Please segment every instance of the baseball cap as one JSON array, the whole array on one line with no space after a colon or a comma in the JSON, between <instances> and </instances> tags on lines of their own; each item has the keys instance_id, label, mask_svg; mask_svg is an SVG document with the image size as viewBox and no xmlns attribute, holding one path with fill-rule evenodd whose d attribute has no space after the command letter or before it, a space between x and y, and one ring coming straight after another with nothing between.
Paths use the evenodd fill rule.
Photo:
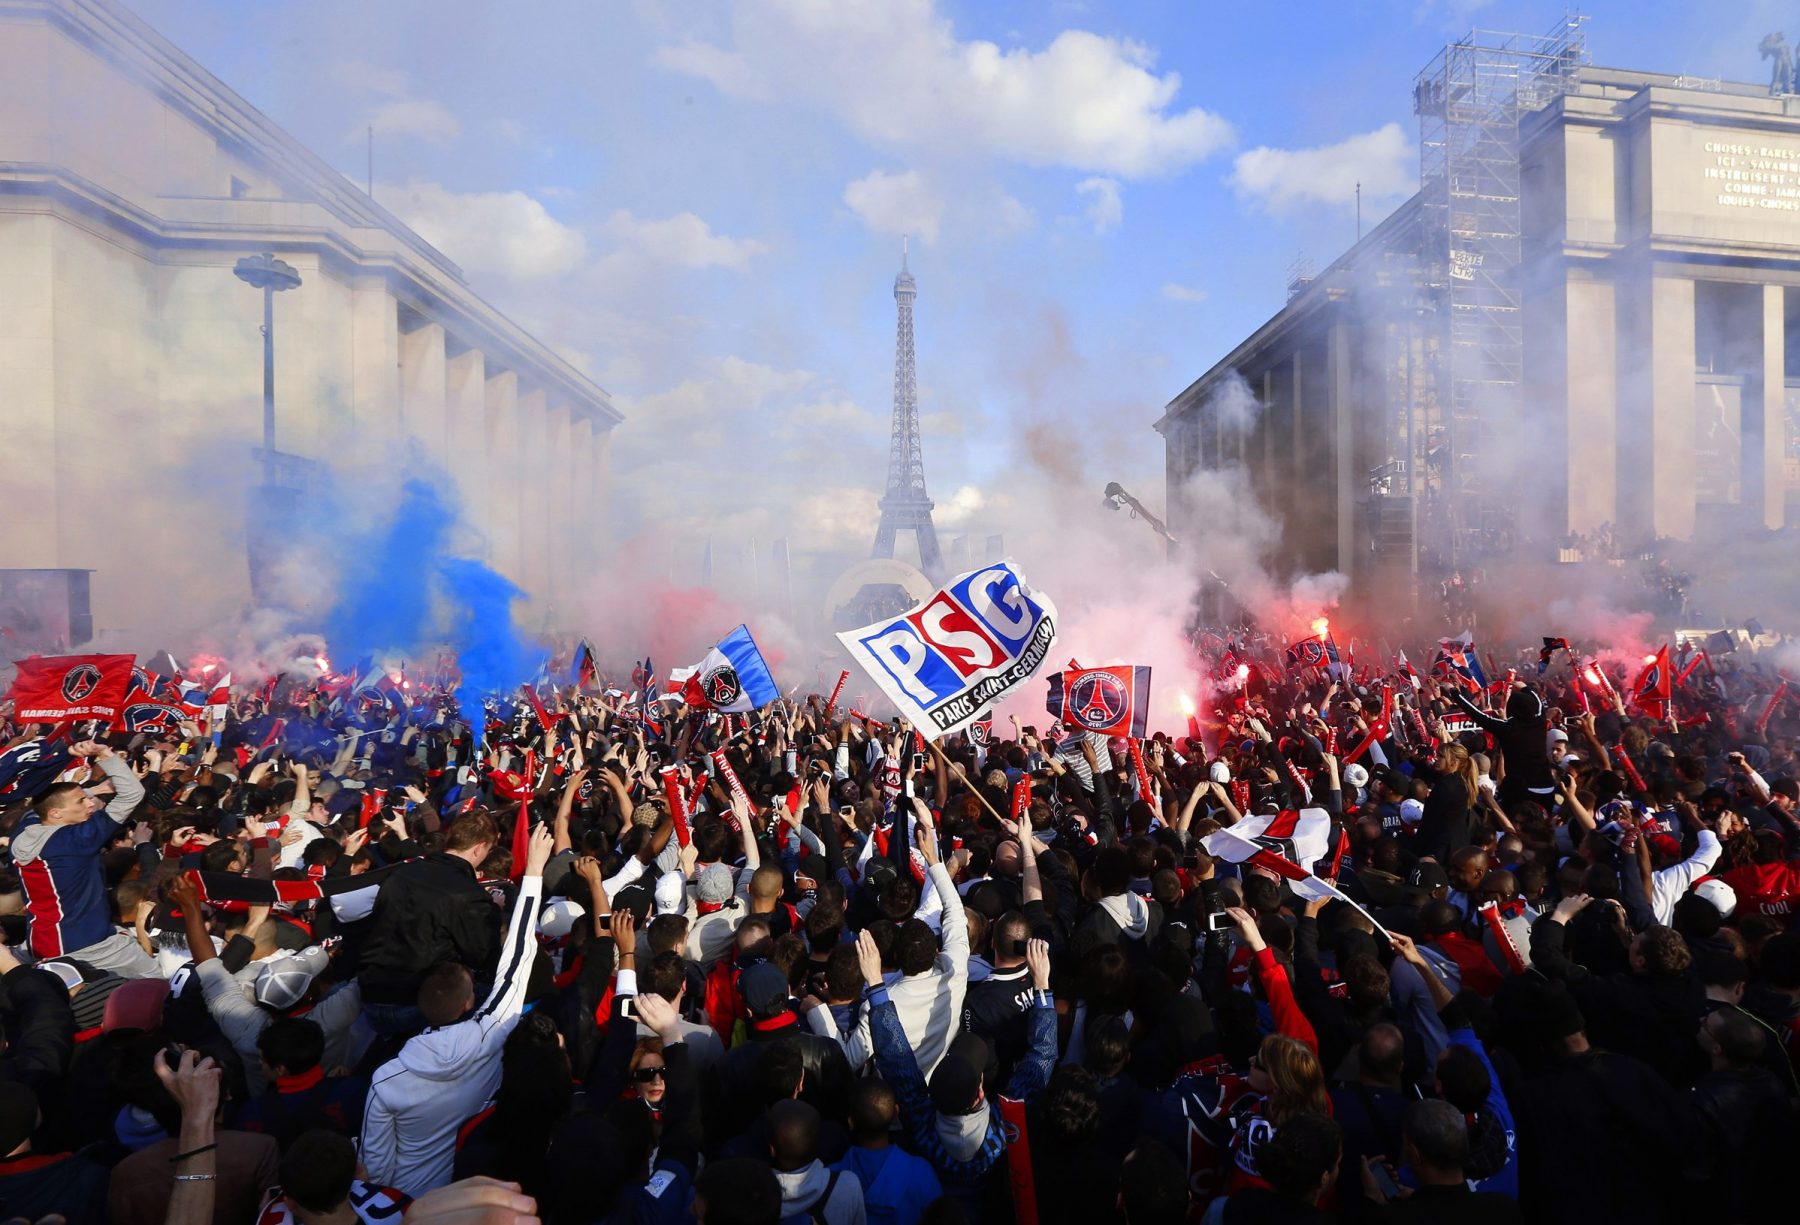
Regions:
<instances>
[{"instance_id":1,"label":"baseball cap","mask_svg":"<svg viewBox=\"0 0 1800 1225\"><path fill-rule=\"evenodd\" d=\"M657 915L681 913L685 909L684 894L684 878L679 872L668 872L658 877L654 891L654 908Z\"/></svg>"},{"instance_id":2,"label":"baseball cap","mask_svg":"<svg viewBox=\"0 0 1800 1225\"><path fill-rule=\"evenodd\" d=\"M307 950L270 959L257 976L253 988L254 998L259 1005L277 1011L284 1011L296 1005L303 997L329 958L323 947L314 946Z\"/></svg>"},{"instance_id":3,"label":"baseball cap","mask_svg":"<svg viewBox=\"0 0 1800 1225\"><path fill-rule=\"evenodd\" d=\"M1729 918L1735 910L1737 903L1737 896L1733 887L1720 879L1707 879L1694 886L1693 892L1713 905L1724 918Z\"/></svg>"},{"instance_id":4,"label":"baseball cap","mask_svg":"<svg viewBox=\"0 0 1800 1225\"><path fill-rule=\"evenodd\" d=\"M699 875L696 890L697 901L711 905L720 905L730 900L733 894L734 886L731 870L723 864L716 863L707 866Z\"/></svg>"},{"instance_id":5,"label":"baseball cap","mask_svg":"<svg viewBox=\"0 0 1800 1225\"><path fill-rule=\"evenodd\" d=\"M538 935L557 941L567 937L578 919L586 913L581 905L567 898L556 898L545 904L542 910L538 924Z\"/></svg>"},{"instance_id":6,"label":"baseball cap","mask_svg":"<svg viewBox=\"0 0 1800 1225\"><path fill-rule=\"evenodd\" d=\"M1559 742L1566 743L1569 739L1568 733L1564 730L1560 728L1553 728L1548 733L1549 739L1554 742Z\"/></svg>"},{"instance_id":7,"label":"baseball cap","mask_svg":"<svg viewBox=\"0 0 1800 1225\"><path fill-rule=\"evenodd\" d=\"M738 991L746 1007L754 1017L768 1017L781 1010L786 1004L790 995L787 977L780 968L769 962L759 962L744 969L738 977Z\"/></svg>"},{"instance_id":8,"label":"baseball cap","mask_svg":"<svg viewBox=\"0 0 1800 1225\"><path fill-rule=\"evenodd\" d=\"M1209 777L1212 782L1224 785L1231 781L1230 767L1223 760L1215 760L1209 767Z\"/></svg>"},{"instance_id":9,"label":"baseball cap","mask_svg":"<svg viewBox=\"0 0 1800 1225\"><path fill-rule=\"evenodd\" d=\"M56 959L37 963L37 968L53 974L71 994L71 1008L77 1032L102 1028L109 998L128 980L119 975L97 969L83 962L66 959Z\"/></svg>"},{"instance_id":10,"label":"baseball cap","mask_svg":"<svg viewBox=\"0 0 1800 1225\"><path fill-rule=\"evenodd\" d=\"M1437 863L1421 862L1414 867L1407 879L1407 889L1417 895L1428 894L1438 888L1448 888L1450 883L1447 873L1443 867Z\"/></svg>"},{"instance_id":11,"label":"baseball cap","mask_svg":"<svg viewBox=\"0 0 1800 1225\"><path fill-rule=\"evenodd\" d=\"M1402 801L1399 807L1399 814L1402 822L1407 825L1416 825L1423 821L1423 805L1421 801L1409 798Z\"/></svg>"},{"instance_id":12,"label":"baseball cap","mask_svg":"<svg viewBox=\"0 0 1800 1225\"><path fill-rule=\"evenodd\" d=\"M973 1113L981 1087L981 1067L961 1052L951 1051L945 1054L930 1075L928 1087L933 1106L939 1115L960 1116Z\"/></svg>"}]
</instances>

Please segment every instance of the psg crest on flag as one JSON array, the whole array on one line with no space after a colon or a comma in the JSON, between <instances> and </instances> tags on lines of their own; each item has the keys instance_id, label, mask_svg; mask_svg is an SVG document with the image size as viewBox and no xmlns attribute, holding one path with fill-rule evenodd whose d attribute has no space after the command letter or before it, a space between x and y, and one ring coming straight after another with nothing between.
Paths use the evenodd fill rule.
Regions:
<instances>
[{"instance_id":1,"label":"psg crest on flag","mask_svg":"<svg viewBox=\"0 0 1800 1225\"><path fill-rule=\"evenodd\" d=\"M92 664L82 663L68 669L61 682L61 692L64 700L72 704L84 701L100 685L102 678L100 670Z\"/></svg>"},{"instance_id":2,"label":"psg crest on flag","mask_svg":"<svg viewBox=\"0 0 1800 1225\"><path fill-rule=\"evenodd\" d=\"M1116 725L1129 713L1131 702L1125 683L1114 674L1102 671L1090 671L1079 674L1071 684L1065 706L1065 713L1083 728L1093 731L1102 731Z\"/></svg>"},{"instance_id":3,"label":"psg crest on flag","mask_svg":"<svg viewBox=\"0 0 1800 1225\"><path fill-rule=\"evenodd\" d=\"M716 708L726 709L733 707L738 701L742 693L742 687L735 669L727 663L718 665L704 673L700 683L707 702Z\"/></svg>"}]
</instances>

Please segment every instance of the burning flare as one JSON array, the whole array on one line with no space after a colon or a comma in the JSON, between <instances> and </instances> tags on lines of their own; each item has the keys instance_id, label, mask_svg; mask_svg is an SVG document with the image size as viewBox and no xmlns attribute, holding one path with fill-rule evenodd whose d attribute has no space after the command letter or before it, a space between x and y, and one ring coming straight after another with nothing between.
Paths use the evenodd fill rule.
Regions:
<instances>
[{"instance_id":1,"label":"burning flare","mask_svg":"<svg viewBox=\"0 0 1800 1225\"><path fill-rule=\"evenodd\" d=\"M1315 635L1323 639L1329 634L1329 620L1325 617L1321 616L1313 621L1311 627Z\"/></svg>"}]
</instances>

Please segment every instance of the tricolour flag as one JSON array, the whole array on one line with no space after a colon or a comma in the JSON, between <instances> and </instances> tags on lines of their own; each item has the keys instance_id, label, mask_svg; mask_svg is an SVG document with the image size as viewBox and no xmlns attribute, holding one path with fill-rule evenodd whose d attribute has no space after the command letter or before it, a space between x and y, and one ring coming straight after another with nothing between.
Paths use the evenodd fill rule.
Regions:
<instances>
[{"instance_id":1,"label":"tricolour flag","mask_svg":"<svg viewBox=\"0 0 1800 1225\"><path fill-rule=\"evenodd\" d=\"M1060 721L1100 734L1141 739L1147 734L1149 695L1151 669L1146 666L1129 666L1071 669L1049 677L1048 712Z\"/></svg>"},{"instance_id":2,"label":"tricolour flag","mask_svg":"<svg viewBox=\"0 0 1800 1225\"><path fill-rule=\"evenodd\" d=\"M1227 861L1261 869L1283 880L1296 895L1306 900L1334 900L1342 902L1364 915L1384 937L1389 933L1362 906L1339 890L1335 885L1296 861L1279 846L1271 846L1267 833L1251 837L1244 832L1252 823L1264 818L1253 818L1209 835L1202 841L1209 854ZM1320 855L1309 861L1315 863L1328 853L1329 817L1322 809L1308 809L1299 813L1283 813L1273 820L1278 823L1313 812L1326 829L1320 840Z\"/></svg>"},{"instance_id":3,"label":"tricolour flag","mask_svg":"<svg viewBox=\"0 0 1800 1225\"><path fill-rule=\"evenodd\" d=\"M670 680L682 680L682 697L690 706L730 713L746 713L776 701L781 694L746 625L741 625L711 649L700 663L688 670L670 670Z\"/></svg>"}]
</instances>

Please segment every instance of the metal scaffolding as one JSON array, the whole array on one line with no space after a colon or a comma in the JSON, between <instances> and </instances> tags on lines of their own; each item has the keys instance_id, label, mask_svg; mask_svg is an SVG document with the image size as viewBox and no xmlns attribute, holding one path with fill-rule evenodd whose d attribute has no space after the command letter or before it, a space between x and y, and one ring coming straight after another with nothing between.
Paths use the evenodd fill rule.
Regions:
<instances>
[{"instance_id":1,"label":"metal scaffolding","mask_svg":"<svg viewBox=\"0 0 1800 1225\"><path fill-rule=\"evenodd\" d=\"M1419 397L1419 416L1410 432L1409 494L1418 502L1420 545L1453 568L1507 545L1505 491L1486 487L1481 460L1487 438L1516 419L1523 374L1519 131L1521 120L1574 87L1587 57L1580 16L1569 16L1543 36L1477 30L1445 48L1417 77L1413 94L1421 141L1422 297L1433 309L1440 342L1433 395Z\"/></svg>"}]
</instances>

